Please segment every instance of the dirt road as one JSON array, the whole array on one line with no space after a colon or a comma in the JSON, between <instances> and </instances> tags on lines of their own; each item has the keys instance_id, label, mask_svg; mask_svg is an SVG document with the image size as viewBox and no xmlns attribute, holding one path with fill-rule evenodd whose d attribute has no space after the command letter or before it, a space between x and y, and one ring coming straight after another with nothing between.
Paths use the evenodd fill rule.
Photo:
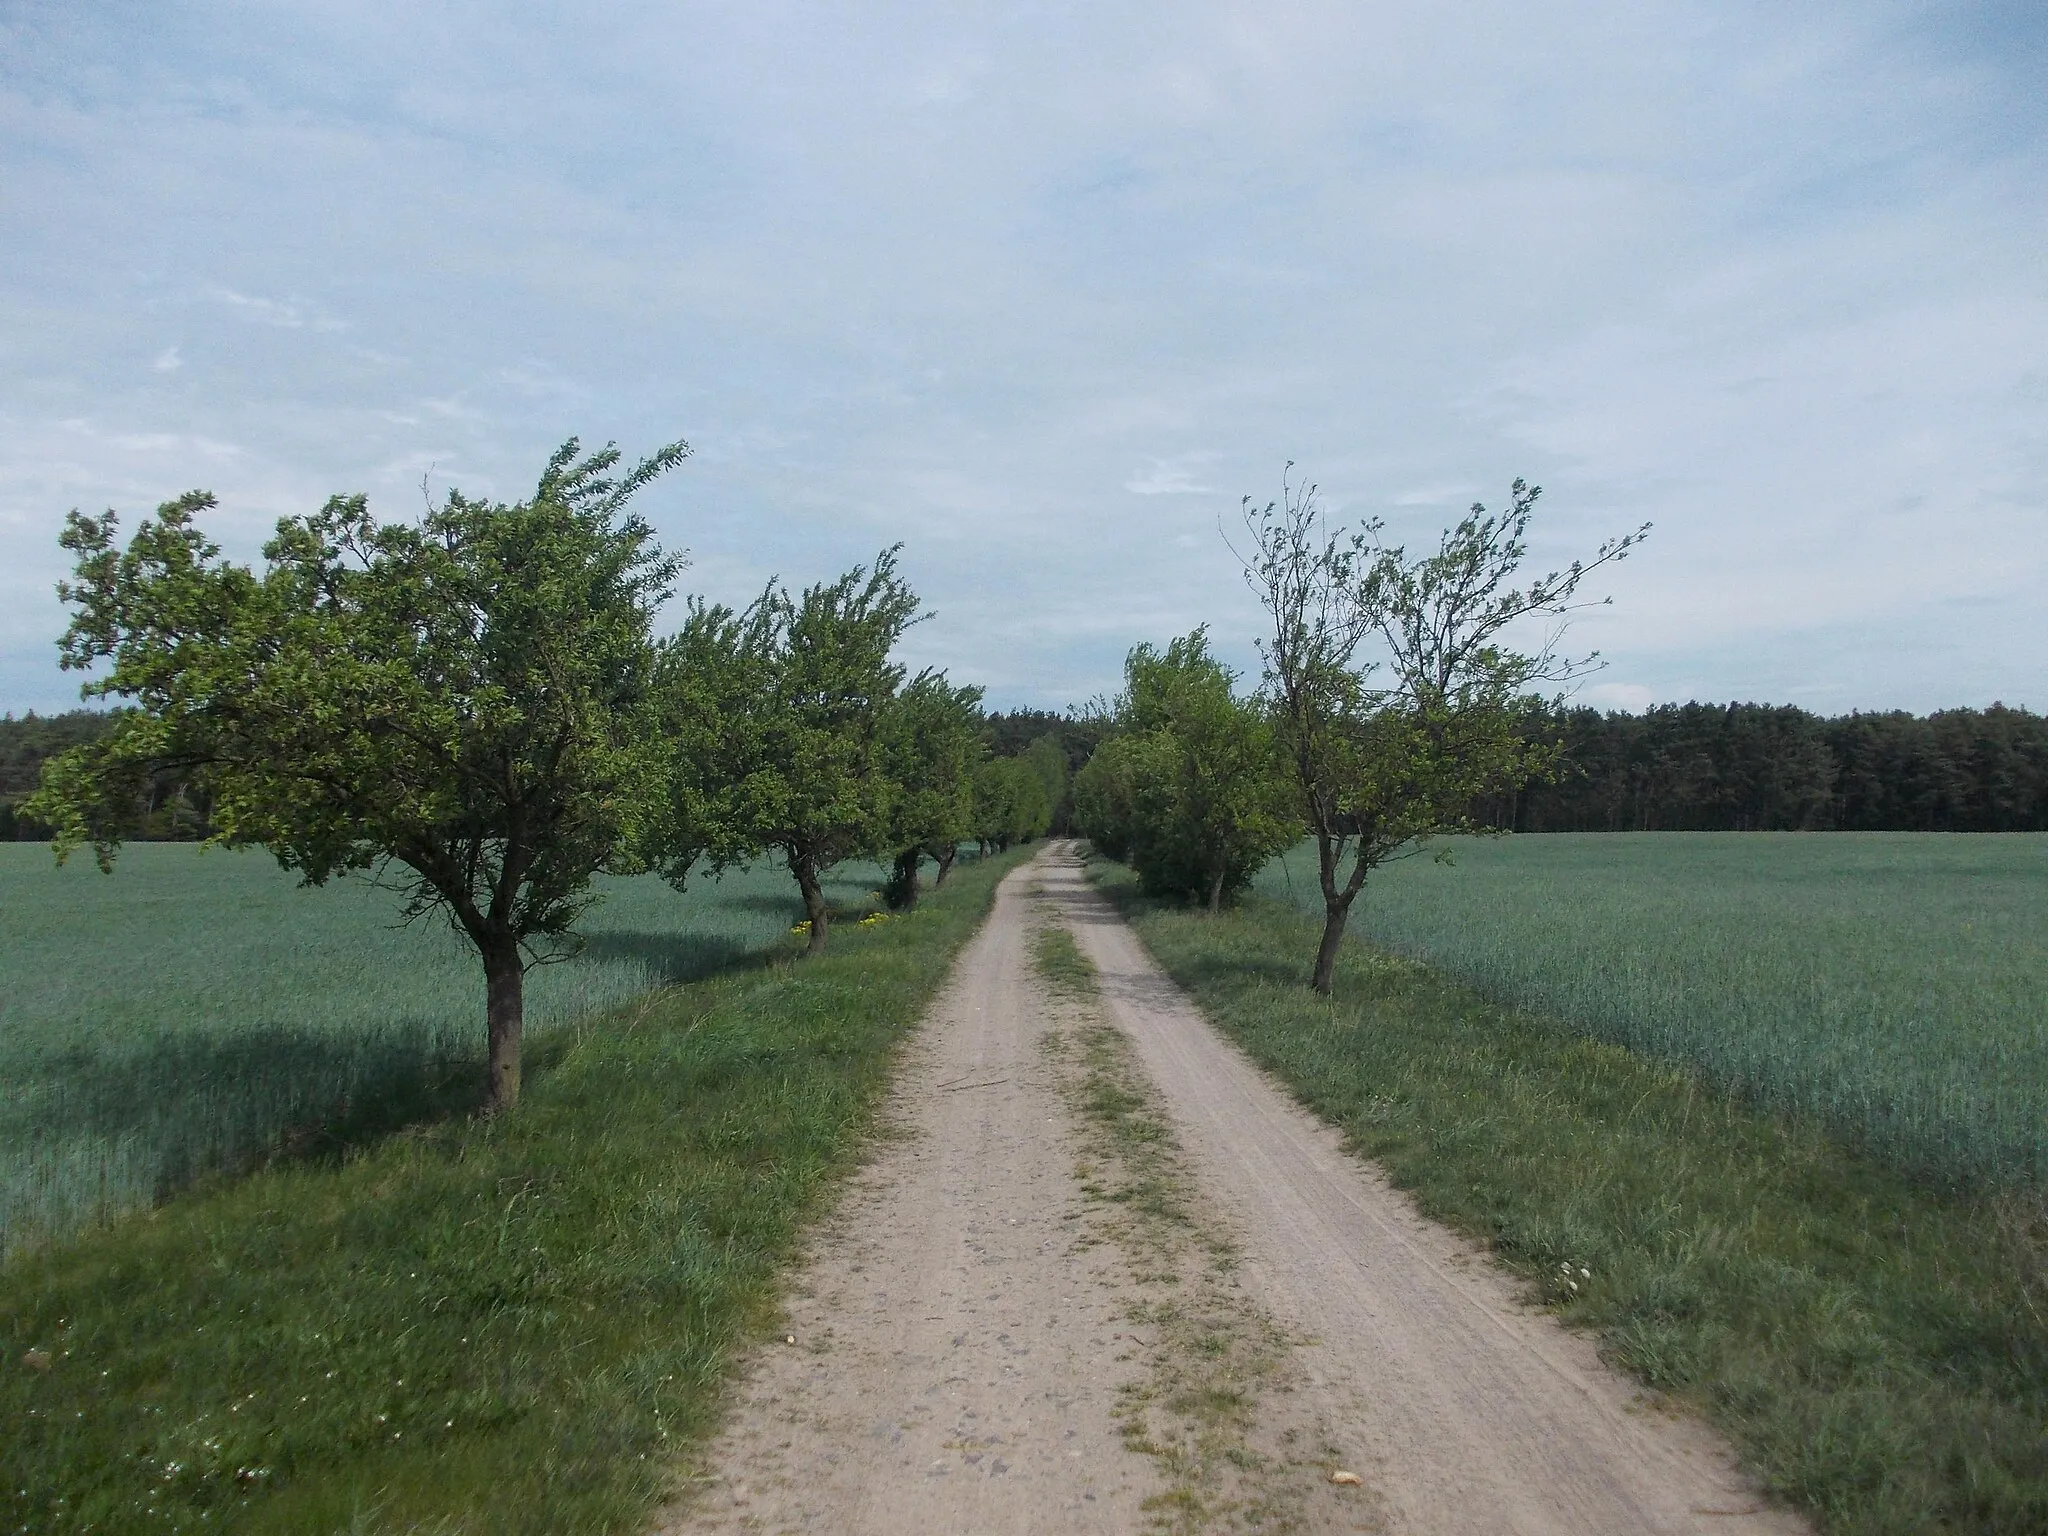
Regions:
<instances>
[{"instance_id":1,"label":"dirt road","mask_svg":"<svg viewBox=\"0 0 2048 1536\"><path fill-rule=\"evenodd\" d=\"M758 1360L672 1531L1079 1532L1201 1528L1211 1507L1260 1529L1639 1536L1672 1532L1799 1533L1803 1523L1763 1504L1712 1433L1649 1407L1578 1338L1518 1302L1511 1284L1462 1241L1429 1224L1210 1028L1085 880L1070 853L1056 846L1010 879L923 1034L895 1101L902 1132L861 1176L792 1295L788 1344ZM1162 1350L1208 1346L1192 1330L1132 1325L1159 1316L1157 1260L1109 1240L1074 1174L1100 1152L1047 1038L1062 1016L1029 963L1029 928L1063 920L1099 974L1102 1010L1124 1036L1172 1131L1206 1223L1226 1235L1241 1313L1270 1320L1291 1359L1249 1384L1245 1416L1311 1451L1275 1461L1256 1518L1180 1497L1171 1466L1127 1446L1132 1404L1153 1380L1177 1381ZM1357 1489L1329 1484L1338 1468L1358 1475Z\"/></svg>"},{"instance_id":2,"label":"dirt road","mask_svg":"<svg viewBox=\"0 0 2048 1536\"><path fill-rule=\"evenodd\" d=\"M787 1343L752 1364L727 1429L712 1447L702 1489L668 1529L692 1532L971 1533L1126 1532L1144 1527L1143 1501L1162 1486L1150 1459L1125 1450L1115 1417L1119 1391L1140 1369L1125 1345L1119 1257L1110 1247L1080 1243L1070 1116L1040 1042L1048 1018L1028 949L1034 869L1013 873L920 1034L893 1096L896 1135L857 1177L788 1300Z\"/></svg>"}]
</instances>

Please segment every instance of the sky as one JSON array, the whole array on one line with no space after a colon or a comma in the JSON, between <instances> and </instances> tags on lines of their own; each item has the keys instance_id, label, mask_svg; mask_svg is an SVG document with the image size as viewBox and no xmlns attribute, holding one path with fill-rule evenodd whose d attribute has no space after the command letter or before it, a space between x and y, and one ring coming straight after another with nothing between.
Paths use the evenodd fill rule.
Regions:
<instances>
[{"instance_id":1,"label":"sky","mask_svg":"<svg viewBox=\"0 0 2048 1536\"><path fill-rule=\"evenodd\" d=\"M1520 476L1544 487L1529 561L1549 569L1646 520L1650 541L1600 583L1570 642L1606 660L1577 697L1604 708L1739 698L1833 711L2048 703L2048 13L2034 0L1789 5L1723 0L999 4L375 4L362 0L0 0L0 710L67 708L79 681L56 667L64 513L116 508L125 525L195 486L222 499L204 526L232 556L254 561L273 522L354 490L397 519L449 488L516 500L567 436L641 455L680 437L694 452L640 502L667 547L689 552L681 590L743 605L770 579L825 581L891 543L933 616L906 638L904 659L986 687L990 707L1062 708L1116 688L1127 648L1209 624L1216 650L1255 679L1259 616L1221 532L1294 474L1342 521L1378 517L1413 548Z\"/></svg>"}]
</instances>

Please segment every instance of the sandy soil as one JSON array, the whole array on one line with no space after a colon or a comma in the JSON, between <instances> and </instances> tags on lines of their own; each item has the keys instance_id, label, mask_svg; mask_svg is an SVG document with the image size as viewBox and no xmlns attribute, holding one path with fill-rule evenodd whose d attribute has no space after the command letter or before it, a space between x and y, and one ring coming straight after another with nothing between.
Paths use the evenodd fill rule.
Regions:
<instances>
[{"instance_id":1,"label":"sandy soil","mask_svg":"<svg viewBox=\"0 0 2048 1536\"><path fill-rule=\"evenodd\" d=\"M1040 1046L1050 1014L1029 955L1032 869L1012 874L921 1033L892 1099L897 1133L858 1177L798 1278L787 1306L789 1343L768 1352L747 1371L725 1431L712 1446L696 1492L664 1527L670 1531L887 1533L1128 1532L1144 1527L1143 1501L1163 1486L1152 1459L1125 1450L1117 1419L1119 1394L1143 1369L1124 1338L1123 1264L1113 1247L1082 1241L1071 1116L1058 1087L1056 1064Z\"/></svg>"},{"instance_id":2,"label":"sandy soil","mask_svg":"<svg viewBox=\"0 0 2048 1536\"><path fill-rule=\"evenodd\" d=\"M1228 1236L1230 1285L1246 1331L1285 1340L1286 1366L1260 1371L1241 1417L1311 1456L1272 1455L1258 1530L1546 1533L1804 1532L1802 1522L1764 1505L1711 1432L1649 1406L1580 1339L1518 1301L1512 1284L1463 1241L1430 1224L1211 1029L1057 845L1009 880L918 1040L891 1104L896 1133L857 1178L792 1287L785 1343L764 1351L745 1371L730 1418L661 1528L665 1532L1100 1532L1204 1528L1202 1505L1178 1499L1172 1457L1137 1452L1132 1405L1189 1376L1161 1352L1190 1346L1191 1330L1132 1325L1159 1315L1160 1266L1101 1217L1102 1137L1086 1124L1058 1045L1073 1020L1035 975L1028 948L1033 921L1064 920L1099 973L1102 1011L1121 1031L1174 1133L1180 1178L1198 1193L1203 1223ZM1336 1469L1357 1473L1360 1488L1329 1484Z\"/></svg>"},{"instance_id":3,"label":"sandy soil","mask_svg":"<svg viewBox=\"0 0 2048 1536\"><path fill-rule=\"evenodd\" d=\"M1417 1216L1408 1202L1221 1038L1161 971L1068 854L1055 852L1042 877L1098 971L1106 1003L1166 1102L1199 1181L1237 1233L1245 1287L1267 1310L1310 1338L1300 1351L1351 1466L1382 1496L1391 1530L1420 1533L1794 1533L1808 1529L1798 1518L1763 1504L1721 1440L1701 1425L1656 1411L1581 1338L1519 1302L1513 1284L1461 1238Z\"/></svg>"}]
</instances>

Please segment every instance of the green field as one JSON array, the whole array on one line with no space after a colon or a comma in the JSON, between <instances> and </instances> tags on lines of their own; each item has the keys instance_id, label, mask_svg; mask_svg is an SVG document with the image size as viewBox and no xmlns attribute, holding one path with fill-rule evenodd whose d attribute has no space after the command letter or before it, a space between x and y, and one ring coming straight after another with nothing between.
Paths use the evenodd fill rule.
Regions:
<instances>
[{"instance_id":1,"label":"green field","mask_svg":"<svg viewBox=\"0 0 2048 1536\"><path fill-rule=\"evenodd\" d=\"M1414 856L1378 871L1354 912L1353 933L1450 974L1492 996L1563 1020L1601 1039L1691 1068L1766 1105L1807 1115L1869 1149L1941 1179L1998 1181L2048 1175L2048 835L1895 834L1639 834L1450 839L1451 864ZM1299 848L1260 874L1259 891L1320 911L1312 851Z\"/></svg>"},{"instance_id":2,"label":"green field","mask_svg":"<svg viewBox=\"0 0 2048 1536\"><path fill-rule=\"evenodd\" d=\"M641 1533L716 1420L731 1360L775 1323L782 1270L840 1178L858 1161L899 1051L986 913L997 881L1028 849L969 864L911 915L843 929L822 958L796 959L799 944L544 1034L529 1053L521 1103L508 1115L447 1114L354 1143L344 1158L279 1157L244 1178L205 1181L142 1215L16 1254L0 1291L0 1531L493 1536Z\"/></svg>"},{"instance_id":3,"label":"green field","mask_svg":"<svg viewBox=\"0 0 2048 1536\"><path fill-rule=\"evenodd\" d=\"M396 897L358 878L303 890L267 856L160 843L128 846L109 877L83 857L58 870L44 845L0 844L0 1251L149 1203L194 1176L260 1159L292 1135L322 1126L343 1135L399 1122L474 1084L483 1049L483 972L466 943L440 922L399 926ZM764 950L803 916L793 880L767 864L677 893L654 877L602 880L582 957L530 973L527 1026L536 1033ZM834 902L862 903L881 878L876 866L846 865L827 890Z\"/></svg>"},{"instance_id":4,"label":"green field","mask_svg":"<svg viewBox=\"0 0 2048 1536\"><path fill-rule=\"evenodd\" d=\"M1345 945L1329 999L1303 985L1321 919L1278 902L1255 899L1219 917L1142 897L1130 871L1098 862L1092 874L1129 915L1149 950L1221 1028L1417 1200L1420 1210L1484 1242L1537 1300L1598 1339L1604 1357L1721 1424L1774 1495L1809 1511L1829 1536L1916 1536L1927 1531L2029 1536L2048 1530L2048 1192L2036 1185L1950 1187L1845 1143L1812 1118L1766 1112L1716 1090L1699 1074L1596 1039L1550 1015L1502 1005L1430 968L1364 944Z\"/></svg>"}]
</instances>

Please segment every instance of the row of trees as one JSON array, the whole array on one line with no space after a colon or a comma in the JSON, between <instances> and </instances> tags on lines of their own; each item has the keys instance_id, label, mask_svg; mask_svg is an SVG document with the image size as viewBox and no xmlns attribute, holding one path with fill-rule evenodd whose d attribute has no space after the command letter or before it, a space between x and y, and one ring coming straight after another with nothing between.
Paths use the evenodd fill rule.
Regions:
<instances>
[{"instance_id":1,"label":"row of trees","mask_svg":"<svg viewBox=\"0 0 2048 1536\"><path fill-rule=\"evenodd\" d=\"M983 852L1037 839L1050 830L1064 830L1071 772L1062 762L1061 742L1019 737L1012 727L1020 717L992 714L982 719L973 786L973 811L967 835ZM23 809L39 785L44 762L72 748L98 741L118 724L120 709L78 709L51 715L0 716L0 841L48 841L56 831ZM118 838L147 841L205 841L214 834L204 785L169 766L157 769L137 790ZM949 845L930 856L948 870L957 849ZM1030 719L1062 723L1062 717L1031 712ZM914 902L914 882L907 893Z\"/></svg>"},{"instance_id":2,"label":"row of trees","mask_svg":"<svg viewBox=\"0 0 2048 1536\"><path fill-rule=\"evenodd\" d=\"M1112 734L1076 783L1075 806L1082 830L1106 850L1129 859L1154 891L1186 893L1218 906L1273 853L1305 831L1313 839L1326 918L1311 985L1328 993L1351 908L1373 869L1433 835L1474 826L1474 806L1555 772L1563 745L1538 728L1537 686L1578 676L1596 660L1562 656L1558 643L1584 580L1602 565L1624 559L1649 527L1604 543L1589 559L1515 586L1539 490L1517 480L1504 513L1477 506L1422 556L1387 542L1377 519L1349 531L1328 526L1312 487L1287 486L1281 502L1244 510L1243 572L1266 617L1260 686L1243 697L1198 630L1159 651L1140 645L1127 660L1125 688L1106 712ZM1508 635L1527 620L1547 627L1533 650L1514 649Z\"/></svg>"},{"instance_id":3,"label":"row of trees","mask_svg":"<svg viewBox=\"0 0 2048 1536\"><path fill-rule=\"evenodd\" d=\"M1639 716L1547 708L1531 716L1527 729L1565 744L1565 771L1487 800L1476 812L1486 824L1518 831L1815 830L1994 832L2048 830L2048 719L2017 708L1956 709L1919 717L1904 713L1856 713L1829 719L1789 706L1688 704L1656 707Z\"/></svg>"},{"instance_id":4,"label":"row of trees","mask_svg":"<svg viewBox=\"0 0 2048 1536\"><path fill-rule=\"evenodd\" d=\"M2048 830L2048 719L2020 708L1954 709L1921 716L1898 712L1821 717L1792 706L1691 704L1658 706L1638 715L1535 705L1523 728L1564 746L1560 772L1482 798L1471 812L1480 826L1520 832L1699 830L1823 830L1989 832ZM1021 711L986 715L981 734L993 755L978 767L972 834L985 848L1078 829L1072 789L1099 742L1117 730L1114 711L1081 716ZM17 812L36 787L44 760L104 735L114 717L107 711L81 709L48 716L0 717L0 840L48 840L53 830ZM153 777L134 804L128 837L194 841L210 835L209 807L195 787L168 770Z\"/></svg>"},{"instance_id":5,"label":"row of trees","mask_svg":"<svg viewBox=\"0 0 2048 1536\"><path fill-rule=\"evenodd\" d=\"M59 594L73 612L61 645L63 666L91 672L86 697L124 701L96 734L48 758L21 815L52 829L60 855L90 842L103 869L165 782L183 787L218 843L262 846L311 884L363 870L403 893L408 918L440 913L474 944L486 973L490 1107L507 1108L519 1095L524 975L529 966L568 955L598 871L658 870L674 883L770 852L790 869L808 912L810 953L826 948L831 914L821 890L826 869L856 855L891 859L890 899L912 905L925 859L944 875L961 840L999 847L1044 831L1062 790L1028 759L988 760L979 693L930 670L909 678L892 655L920 608L891 550L836 580L793 593L776 582L742 612L692 599L677 633L657 640L653 623L682 567L627 504L689 452L678 442L621 474L615 447L585 455L573 439L552 456L531 498L508 506L451 493L419 523L378 523L360 495L278 523L260 571L225 559L196 523L216 503L201 491L165 504L120 546L116 518L71 515L61 539L77 566Z\"/></svg>"},{"instance_id":6,"label":"row of trees","mask_svg":"<svg viewBox=\"0 0 2048 1536\"><path fill-rule=\"evenodd\" d=\"M1096 710L1064 713L1020 709L1007 714L993 713L987 718L987 731L992 750L998 757L1023 756L1030 759L1048 786L1060 785L1054 797L1050 830L1063 836L1075 832L1073 793L1075 777L1087 763L1109 730L1109 722Z\"/></svg>"}]
</instances>

